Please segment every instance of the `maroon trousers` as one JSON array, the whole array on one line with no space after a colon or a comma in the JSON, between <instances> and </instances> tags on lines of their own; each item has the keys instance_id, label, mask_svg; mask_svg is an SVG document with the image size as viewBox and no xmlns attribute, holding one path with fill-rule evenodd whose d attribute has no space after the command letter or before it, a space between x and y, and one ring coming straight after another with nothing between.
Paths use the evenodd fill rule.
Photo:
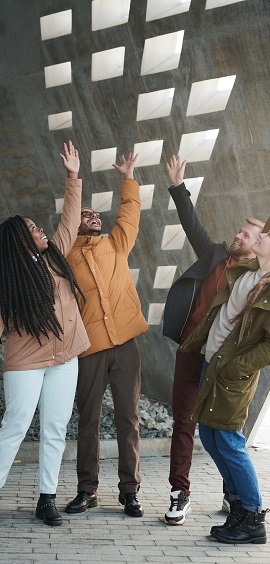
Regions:
<instances>
[{"instance_id":1,"label":"maroon trousers","mask_svg":"<svg viewBox=\"0 0 270 564\"><path fill-rule=\"evenodd\" d=\"M172 405L174 422L171 446L170 471L169 480L172 487L171 491L182 490L185 496L190 496L190 484L189 475L192 459L194 440L194 435L196 424L190 421L189 417L195 404L198 394L198 390L203 360L203 356L198 353L187 353L183 352L178 349L177 351L175 368Z\"/></svg>"},{"instance_id":2,"label":"maroon trousers","mask_svg":"<svg viewBox=\"0 0 270 564\"><path fill-rule=\"evenodd\" d=\"M77 458L78 491L87 491L94 494L98 486L100 440L99 435L102 400L108 381L111 387L114 405L114 420L116 425L119 456L118 463L119 487L121 494L138 491L140 483L139 464L139 431L138 408L141 384L140 355L136 340L132 339L126 343L113 348L92 354L79 360L79 372L77 392L77 401L79 416Z\"/></svg>"}]
</instances>

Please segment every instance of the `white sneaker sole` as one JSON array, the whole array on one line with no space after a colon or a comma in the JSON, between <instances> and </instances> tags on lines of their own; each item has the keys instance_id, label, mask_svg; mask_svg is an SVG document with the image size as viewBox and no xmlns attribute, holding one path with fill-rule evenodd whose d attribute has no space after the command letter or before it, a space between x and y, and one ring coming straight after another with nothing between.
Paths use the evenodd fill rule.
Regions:
<instances>
[{"instance_id":1,"label":"white sneaker sole","mask_svg":"<svg viewBox=\"0 0 270 564\"><path fill-rule=\"evenodd\" d=\"M164 521L166 525L175 526L179 525L183 525L186 519L186 516L190 514L191 514L192 510L190 506L186 511L185 513L186 514L182 516L182 519L177 521L176 519L167 517L165 513Z\"/></svg>"}]
</instances>

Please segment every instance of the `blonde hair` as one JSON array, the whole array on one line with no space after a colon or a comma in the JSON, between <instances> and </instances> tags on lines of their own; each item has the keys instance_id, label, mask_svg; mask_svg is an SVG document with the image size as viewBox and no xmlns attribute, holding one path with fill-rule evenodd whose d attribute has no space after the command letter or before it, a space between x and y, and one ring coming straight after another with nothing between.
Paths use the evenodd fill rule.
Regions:
<instances>
[{"instance_id":1,"label":"blonde hair","mask_svg":"<svg viewBox=\"0 0 270 564\"><path fill-rule=\"evenodd\" d=\"M231 320L231 322L240 320L249 309L251 309L257 298L263 291L267 289L268 285L270 285L270 273L266 273L259 281L250 291L247 297L247 302L241 312ZM254 218L246 218L246 222L260 228L262 231L265 225L265 224L259 220Z\"/></svg>"},{"instance_id":2,"label":"blonde hair","mask_svg":"<svg viewBox=\"0 0 270 564\"><path fill-rule=\"evenodd\" d=\"M261 221L255 218L246 218L246 222L250 224L258 227L262 230L266 224Z\"/></svg>"}]
</instances>

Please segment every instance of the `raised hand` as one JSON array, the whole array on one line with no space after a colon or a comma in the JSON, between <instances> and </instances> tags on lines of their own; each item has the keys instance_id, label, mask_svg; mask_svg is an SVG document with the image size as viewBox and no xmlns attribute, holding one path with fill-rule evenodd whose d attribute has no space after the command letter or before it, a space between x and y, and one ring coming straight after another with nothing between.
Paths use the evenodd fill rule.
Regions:
<instances>
[{"instance_id":1,"label":"raised hand","mask_svg":"<svg viewBox=\"0 0 270 564\"><path fill-rule=\"evenodd\" d=\"M187 161L186 160L182 161L181 160L179 154L178 156L172 155L172 156L169 163L166 163L166 167L168 172L169 177L171 181L174 186L178 186L183 183L184 178L184 174Z\"/></svg>"},{"instance_id":2,"label":"raised hand","mask_svg":"<svg viewBox=\"0 0 270 564\"><path fill-rule=\"evenodd\" d=\"M74 178L74 179L78 178L78 174L80 166L80 163L78 151L75 149L71 141L69 141L68 144L64 143L64 155L60 153L60 154L62 158L64 167L65 167L68 172L68 177L70 178Z\"/></svg>"},{"instance_id":3,"label":"raised hand","mask_svg":"<svg viewBox=\"0 0 270 564\"><path fill-rule=\"evenodd\" d=\"M138 157L138 153L134 156L134 152L130 152L127 159L126 160L123 154L122 157L122 165L120 166L116 164L111 165L122 174L125 179L133 179L134 177L133 175L134 167L136 163Z\"/></svg>"}]
</instances>

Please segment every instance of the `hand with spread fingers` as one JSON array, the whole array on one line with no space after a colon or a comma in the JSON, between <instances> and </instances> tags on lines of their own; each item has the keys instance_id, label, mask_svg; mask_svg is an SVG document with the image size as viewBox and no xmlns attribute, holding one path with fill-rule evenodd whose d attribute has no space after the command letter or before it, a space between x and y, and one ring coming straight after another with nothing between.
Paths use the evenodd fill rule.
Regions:
<instances>
[{"instance_id":1,"label":"hand with spread fingers","mask_svg":"<svg viewBox=\"0 0 270 564\"><path fill-rule=\"evenodd\" d=\"M69 140L68 144L64 143L64 155L60 153L61 156L63 160L63 164L66 169L68 172L68 177L70 178L77 179L80 166L80 162L79 155L78 151L75 149L73 143Z\"/></svg>"},{"instance_id":2,"label":"hand with spread fingers","mask_svg":"<svg viewBox=\"0 0 270 564\"><path fill-rule=\"evenodd\" d=\"M120 166L116 164L111 165L123 175L124 179L132 179L134 178L133 173L136 162L138 158L138 153L134 156L134 152L130 152L127 159L126 160L124 155L122 155L122 165Z\"/></svg>"},{"instance_id":3,"label":"hand with spread fingers","mask_svg":"<svg viewBox=\"0 0 270 564\"><path fill-rule=\"evenodd\" d=\"M172 156L169 163L166 163L166 167L168 172L169 177L171 181L174 186L178 186L183 183L185 169L187 162L186 160L182 161L181 160L179 154L178 156L172 155Z\"/></svg>"}]
</instances>

